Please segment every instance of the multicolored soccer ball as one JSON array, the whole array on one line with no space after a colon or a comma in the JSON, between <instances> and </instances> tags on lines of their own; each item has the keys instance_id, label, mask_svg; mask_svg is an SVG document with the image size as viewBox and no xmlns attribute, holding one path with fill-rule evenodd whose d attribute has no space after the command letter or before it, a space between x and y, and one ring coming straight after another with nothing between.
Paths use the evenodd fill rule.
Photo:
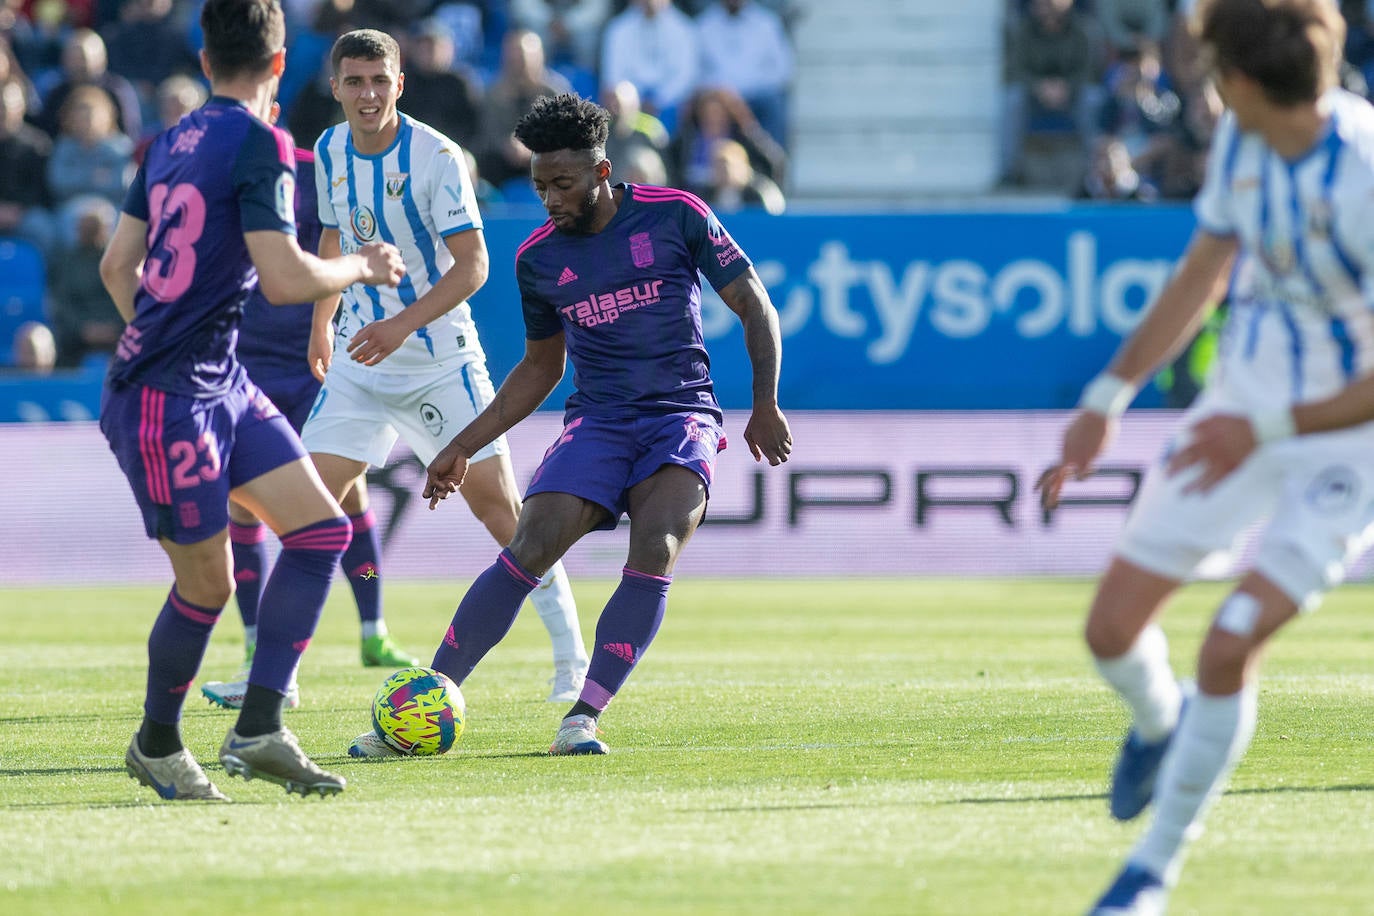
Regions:
<instances>
[{"instance_id":1,"label":"multicolored soccer ball","mask_svg":"<svg viewBox=\"0 0 1374 916\"><path fill-rule=\"evenodd\" d=\"M464 729L465 703L459 687L445 675L428 667L409 667L392 674L379 689L373 701L373 727L379 737L403 754L421 756L443 754L452 748Z\"/></svg>"}]
</instances>

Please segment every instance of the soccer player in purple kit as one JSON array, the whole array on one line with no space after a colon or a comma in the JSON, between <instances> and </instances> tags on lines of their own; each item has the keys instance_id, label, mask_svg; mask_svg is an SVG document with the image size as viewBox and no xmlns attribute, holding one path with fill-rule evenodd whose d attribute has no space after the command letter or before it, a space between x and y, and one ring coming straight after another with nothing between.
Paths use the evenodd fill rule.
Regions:
<instances>
[{"instance_id":1,"label":"soccer player in purple kit","mask_svg":"<svg viewBox=\"0 0 1374 916\"><path fill-rule=\"evenodd\" d=\"M339 793L346 781L315 766L280 720L285 691L318 622L332 572L351 536L350 523L326 490L288 423L249 379L234 355L242 305L257 281L272 302L319 300L356 282L395 285L405 273L399 253L392 245L375 244L346 257L322 260L299 249L293 219L294 147L289 135L268 125L269 112L285 62L283 13L277 0L207 0L200 17L206 43L200 58L214 95L206 105L155 138L136 177L100 267L103 281L128 324L112 361L103 394L100 424L140 507L147 533L163 547L173 567L174 584L150 634L144 718L125 755L129 774L167 799L225 800L181 741L179 718L186 693L201 663L211 632L233 588L227 523L230 498L264 518L282 540L283 550L264 590L252 674L240 715L220 747L220 759L229 775L264 779L299 793Z\"/></svg>"},{"instance_id":2,"label":"soccer player in purple kit","mask_svg":"<svg viewBox=\"0 0 1374 916\"><path fill-rule=\"evenodd\" d=\"M526 325L526 352L486 409L452 439L429 465L424 495L433 507L459 489L471 455L531 413L555 389L570 357L577 387L566 403L566 426L532 478L514 540L466 592L431 665L460 684L510 629L520 606L543 572L586 533L614 527L622 513L631 518L629 551L621 582L599 617L589 671L579 698L564 718L549 752L555 755L607 753L596 723L655 636L664 615L675 562L705 514L716 454L726 444L702 334L699 270L742 321L753 372L753 409L743 435L755 459L778 465L790 456L793 438L776 400L781 348L777 314L752 264L704 203L685 191L610 182L612 164L605 157L609 113L591 102L569 94L538 99L517 125L514 135L532 151L532 182L550 217L517 251L516 266ZM397 752L371 732L358 736L349 750L355 756L398 756Z\"/></svg>"}]
</instances>

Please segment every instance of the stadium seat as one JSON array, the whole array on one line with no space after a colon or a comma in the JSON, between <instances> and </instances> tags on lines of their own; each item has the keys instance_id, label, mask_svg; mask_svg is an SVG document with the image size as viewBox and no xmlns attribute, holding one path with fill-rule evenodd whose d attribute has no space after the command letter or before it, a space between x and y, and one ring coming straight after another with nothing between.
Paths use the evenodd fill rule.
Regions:
<instances>
[{"instance_id":1,"label":"stadium seat","mask_svg":"<svg viewBox=\"0 0 1374 916\"><path fill-rule=\"evenodd\" d=\"M8 364L11 357L10 346L17 328L27 320L46 321L45 308L46 270L42 254L34 245L18 239L0 239L0 363Z\"/></svg>"}]
</instances>

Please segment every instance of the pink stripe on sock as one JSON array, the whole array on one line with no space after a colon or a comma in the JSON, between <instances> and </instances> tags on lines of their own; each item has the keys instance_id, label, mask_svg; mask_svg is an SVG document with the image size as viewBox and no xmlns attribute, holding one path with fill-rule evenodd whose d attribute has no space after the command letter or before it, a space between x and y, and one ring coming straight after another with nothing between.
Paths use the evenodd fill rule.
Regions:
<instances>
[{"instance_id":1,"label":"pink stripe on sock","mask_svg":"<svg viewBox=\"0 0 1374 916\"><path fill-rule=\"evenodd\" d=\"M587 678L578 699L591 706L600 712L606 708L614 695L599 684Z\"/></svg>"},{"instance_id":2,"label":"pink stripe on sock","mask_svg":"<svg viewBox=\"0 0 1374 916\"><path fill-rule=\"evenodd\" d=\"M178 613L195 622L206 625L213 625L218 621L219 612L210 613L207 609L199 608L188 603L173 590L169 595L169 603Z\"/></svg>"},{"instance_id":3,"label":"pink stripe on sock","mask_svg":"<svg viewBox=\"0 0 1374 916\"><path fill-rule=\"evenodd\" d=\"M281 538L283 549L295 549L328 551L333 550L342 551L350 541L352 533L351 524L345 519L339 519L337 524L320 527L313 526L290 533Z\"/></svg>"},{"instance_id":4,"label":"pink stripe on sock","mask_svg":"<svg viewBox=\"0 0 1374 916\"><path fill-rule=\"evenodd\" d=\"M267 532L266 526L261 523L246 525L231 520L229 524L229 534L231 542L239 544L255 544L262 543L266 540Z\"/></svg>"},{"instance_id":5,"label":"pink stripe on sock","mask_svg":"<svg viewBox=\"0 0 1374 916\"><path fill-rule=\"evenodd\" d=\"M503 552L498 558L499 562L503 565L510 574L518 579L522 582L527 583L531 589L538 586L539 582L537 578L531 576L523 570L510 558Z\"/></svg>"},{"instance_id":6,"label":"pink stripe on sock","mask_svg":"<svg viewBox=\"0 0 1374 916\"><path fill-rule=\"evenodd\" d=\"M369 508L360 515L354 516L349 516L354 534L363 533L373 528L376 523L375 513Z\"/></svg>"},{"instance_id":7,"label":"pink stripe on sock","mask_svg":"<svg viewBox=\"0 0 1374 916\"><path fill-rule=\"evenodd\" d=\"M672 580L672 576L660 576L652 575L624 567L622 570L623 575L627 577L654 581L664 584L671 584Z\"/></svg>"}]
</instances>

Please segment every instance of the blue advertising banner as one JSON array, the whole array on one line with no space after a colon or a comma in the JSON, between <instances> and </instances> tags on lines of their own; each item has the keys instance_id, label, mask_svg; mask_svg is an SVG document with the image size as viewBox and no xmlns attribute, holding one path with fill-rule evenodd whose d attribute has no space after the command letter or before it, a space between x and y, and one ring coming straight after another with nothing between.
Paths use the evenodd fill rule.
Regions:
<instances>
[{"instance_id":1,"label":"blue advertising banner","mask_svg":"<svg viewBox=\"0 0 1374 916\"><path fill-rule=\"evenodd\" d=\"M1072 407L1084 382L1099 370L1168 278L1194 227L1187 206L1123 207L1073 205L1051 210L891 214L817 213L771 217L758 212L726 215L724 224L751 256L779 311L785 340L780 400L786 410L1030 409ZM501 380L523 353L523 326L513 267L514 250L542 220L538 210L526 216L489 217L485 224L492 265L490 280L474 298L473 308L494 380ZM703 322L720 400L728 410L750 407L751 372L738 320L713 293L706 294ZM98 407L98 393L25 396L13 378L0 379L0 421L77 416ZM569 391L570 373L545 408L558 409ZM1159 396L1148 388L1136 404L1158 406Z\"/></svg>"}]
</instances>

